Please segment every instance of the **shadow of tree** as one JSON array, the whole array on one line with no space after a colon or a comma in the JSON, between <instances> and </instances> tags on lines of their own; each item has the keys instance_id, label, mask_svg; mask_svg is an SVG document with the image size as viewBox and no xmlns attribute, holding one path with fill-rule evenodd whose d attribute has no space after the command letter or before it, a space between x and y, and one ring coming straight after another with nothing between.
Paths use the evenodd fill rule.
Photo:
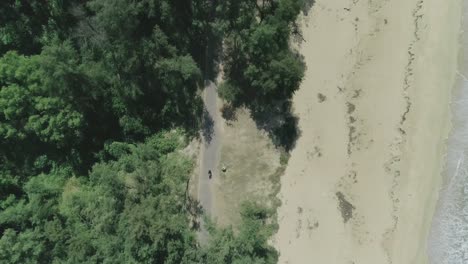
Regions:
<instances>
[{"instance_id":1,"label":"shadow of tree","mask_svg":"<svg viewBox=\"0 0 468 264\"><path fill-rule=\"evenodd\" d=\"M202 127L202 135L206 143L210 144L213 137L214 129L214 121L212 117L205 106L203 110Z\"/></svg>"},{"instance_id":2,"label":"shadow of tree","mask_svg":"<svg viewBox=\"0 0 468 264\"><path fill-rule=\"evenodd\" d=\"M201 229L201 218L204 214L204 210L202 206L198 200L190 198L189 201L187 210L190 216L190 217L191 222L190 222L192 230L200 231Z\"/></svg>"},{"instance_id":3,"label":"shadow of tree","mask_svg":"<svg viewBox=\"0 0 468 264\"><path fill-rule=\"evenodd\" d=\"M298 117L292 113L292 104L290 100L283 101L280 101L262 108L262 109L251 108L251 114L258 128L266 131L276 147L281 147L288 152L294 148L297 140L300 135L300 131L298 127Z\"/></svg>"},{"instance_id":4,"label":"shadow of tree","mask_svg":"<svg viewBox=\"0 0 468 264\"><path fill-rule=\"evenodd\" d=\"M222 95L222 87L220 86L218 92L222 98L231 102L222 106L221 110L222 116L228 125L237 120L236 115L236 109L240 107L246 107L251 111L251 115L258 128L266 131L276 147L280 147L288 152L294 148L297 140L301 133L298 127L298 117L292 113L292 103L290 98L282 98L278 95L274 98L281 98L278 101L272 102L267 99L253 99L255 92L242 94L236 94L228 96L228 94ZM212 31L209 36L205 52L203 72L203 76L205 80L209 79L214 80L221 69L219 67L225 57L222 36ZM300 42L305 41L298 20L292 24L291 36L288 36L292 39L296 39ZM209 114L204 111L203 126L203 134L207 142L211 142ZM301 9L302 13L307 16L315 4L316 0L304 0ZM234 84L244 87L247 83L241 81ZM238 78L243 79L242 75L234 75L234 80ZM303 61L302 55L297 54L300 58ZM231 96L235 100L229 100ZM294 53L298 52L294 49ZM224 87L229 89L229 86Z\"/></svg>"},{"instance_id":5,"label":"shadow of tree","mask_svg":"<svg viewBox=\"0 0 468 264\"><path fill-rule=\"evenodd\" d=\"M195 230L200 230L201 226L200 225L200 218L203 214L203 208L199 200L193 198L190 194L189 187L190 189L190 178L188 178L186 182L185 195L185 200L184 207L186 211L187 211L189 215L191 228Z\"/></svg>"},{"instance_id":6,"label":"shadow of tree","mask_svg":"<svg viewBox=\"0 0 468 264\"><path fill-rule=\"evenodd\" d=\"M222 117L228 126L233 124L231 123L237 120L236 113L238 108L245 107L250 110L250 114L258 129L266 131L275 146L288 152L294 148L297 140L301 134L298 124L298 117L293 114L292 104L291 100L286 99L284 100L279 100L269 103L259 103L255 101L243 102L225 103L221 108Z\"/></svg>"},{"instance_id":7,"label":"shadow of tree","mask_svg":"<svg viewBox=\"0 0 468 264\"><path fill-rule=\"evenodd\" d=\"M304 3L304 4L302 8L302 12L307 16L310 10L313 6L315 4L315 0L305 0Z\"/></svg>"},{"instance_id":8,"label":"shadow of tree","mask_svg":"<svg viewBox=\"0 0 468 264\"><path fill-rule=\"evenodd\" d=\"M299 44L300 44L305 41L302 30L298 21L295 21L292 25L292 35L291 37L293 41ZM315 0L305 0L301 9L302 12L304 16L308 16L310 11L314 5L315 4Z\"/></svg>"},{"instance_id":9,"label":"shadow of tree","mask_svg":"<svg viewBox=\"0 0 468 264\"><path fill-rule=\"evenodd\" d=\"M236 108L233 105L225 103L221 108L221 114L223 118L224 119L225 119L227 125L232 125L232 121L233 122L237 120L236 112Z\"/></svg>"},{"instance_id":10,"label":"shadow of tree","mask_svg":"<svg viewBox=\"0 0 468 264\"><path fill-rule=\"evenodd\" d=\"M215 80L219 73L222 54L222 38L215 34L211 33L205 49L203 58L201 62L203 66L201 67L202 71L203 79L206 80Z\"/></svg>"}]
</instances>

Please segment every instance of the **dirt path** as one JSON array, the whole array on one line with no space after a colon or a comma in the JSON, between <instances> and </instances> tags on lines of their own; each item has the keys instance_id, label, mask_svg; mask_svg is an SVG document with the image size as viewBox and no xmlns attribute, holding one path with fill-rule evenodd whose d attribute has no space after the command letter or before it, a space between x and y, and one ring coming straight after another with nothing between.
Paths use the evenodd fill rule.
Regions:
<instances>
[{"instance_id":1,"label":"dirt path","mask_svg":"<svg viewBox=\"0 0 468 264\"><path fill-rule=\"evenodd\" d=\"M212 210L214 202L212 198L213 181L219 174L217 169L219 160L220 148L220 134L221 119L217 103L217 86L212 82L208 80L205 84L205 89L203 97L204 105L202 139L202 144L200 156L200 170L198 186L198 199L206 215L212 218ZM201 224L201 230L199 234L199 238L201 243L207 242L208 234L203 222ZM212 179L209 179L208 174L209 169L212 171Z\"/></svg>"}]
</instances>

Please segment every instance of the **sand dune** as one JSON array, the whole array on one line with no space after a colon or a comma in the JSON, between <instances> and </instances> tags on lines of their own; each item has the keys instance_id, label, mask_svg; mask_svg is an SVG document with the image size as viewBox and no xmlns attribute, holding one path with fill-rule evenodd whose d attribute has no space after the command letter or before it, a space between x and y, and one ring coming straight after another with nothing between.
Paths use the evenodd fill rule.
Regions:
<instances>
[{"instance_id":1,"label":"sand dune","mask_svg":"<svg viewBox=\"0 0 468 264\"><path fill-rule=\"evenodd\" d=\"M283 204L279 209L279 230L274 242L281 254L279 263L360 264L376 264L385 263L402 264L427 263L426 248L428 231L442 177L441 172L446 139L449 129L449 100L455 72L460 14L460 0L401 0L397 1L379 0L318 0L304 19L302 28L305 41L300 48L308 67L304 82L294 98L295 112L298 116L301 133L282 180L280 198Z\"/></svg>"}]
</instances>

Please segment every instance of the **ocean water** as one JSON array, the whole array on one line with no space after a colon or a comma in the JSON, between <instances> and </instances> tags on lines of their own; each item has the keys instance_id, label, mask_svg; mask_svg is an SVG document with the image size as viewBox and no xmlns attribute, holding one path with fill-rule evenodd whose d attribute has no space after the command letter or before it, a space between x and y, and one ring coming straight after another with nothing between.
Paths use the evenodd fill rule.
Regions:
<instances>
[{"instance_id":1,"label":"ocean water","mask_svg":"<svg viewBox=\"0 0 468 264\"><path fill-rule=\"evenodd\" d=\"M466 31L461 33L460 40L460 48L459 63L456 86L453 90L451 107L452 111L452 128L447 143L447 151L445 168L443 173L445 181L441 190L437 208L433 221L428 246L429 259L431 264L468 264L468 77L468 0L465 0L464 15L462 23L462 29Z\"/></svg>"},{"instance_id":2,"label":"ocean water","mask_svg":"<svg viewBox=\"0 0 468 264\"><path fill-rule=\"evenodd\" d=\"M445 172L446 181L440 193L438 205L433 221L429 242L429 256L431 264L468 264L468 78L457 92L460 96L452 102L452 113L454 126L448 141Z\"/></svg>"}]
</instances>

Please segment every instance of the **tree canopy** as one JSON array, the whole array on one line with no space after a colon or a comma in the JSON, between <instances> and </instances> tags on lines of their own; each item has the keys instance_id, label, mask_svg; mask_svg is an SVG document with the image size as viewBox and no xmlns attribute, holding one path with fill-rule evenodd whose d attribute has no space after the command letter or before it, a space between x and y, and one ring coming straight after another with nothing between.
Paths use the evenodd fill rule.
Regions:
<instances>
[{"instance_id":1,"label":"tree canopy","mask_svg":"<svg viewBox=\"0 0 468 264\"><path fill-rule=\"evenodd\" d=\"M204 79L212 77L213 67L220 59L223 63L225 80L219 92L229 103L261 109L290 98L302 79L305 66L300 56L288 45L303 3L299 0L230 0L222 1L200 0L76 0L26 1L6 0L0 3L0 263L277 263L277 253L267 242L274 231L274 209L253 203L246 203L240 213L243 221L238 230L210 226L211 239L207 246L200 246L197 240L186 186L193 167L192 161L180 151L199 133L203 107L200 95Z\"/></svg>"},{"instance_id":2,"label":"tree canopy","mask_svg":"<svg viewBox=\"0 0 468 264\"><path fill-rule=\"evenodd\" d=\"M269 211L254 204L245 204L242 214L243 220L239 234L235 235L231 228L220 230L213 227L211 231L213 238L206 248L199 248L195 234L190 228L185 186L192 167L192 161L177 151L186 144L182 132L173 131L160 133L150 137L143 143L135 144L115 142L105 147L105 155L110 156L109 161L96 163L87 177L77 177L72 170L64 167L54 168L49 172L30 177L23 186L24 196L20 197L10 195L1 202L0 223L2 235L0 242L0 260L10 263L191 263L276 263L276 252L266 243L273 229L264 222L270 217Z\"/></svg>"},{"instance_id":3,"label":"tree canopy","mask_svg":"<svg viewBox=\"0 0 468 264\"><path fill-rule=\"evenodd\" d=\"M235 104L244 104L251 107L261 109L280 101L288 100L298 88L304 74L305 66L301 56L290 48L289 41L294 28L296 19L303 5L302 1L294 0L269 0L259 1L242 0L238 1L226 1L221 7L222 18L219 23L225 32L224 44L225 50L223 65L226 80L221 89L221 94L226 100Z\"/></svg>"}]
</instances>

